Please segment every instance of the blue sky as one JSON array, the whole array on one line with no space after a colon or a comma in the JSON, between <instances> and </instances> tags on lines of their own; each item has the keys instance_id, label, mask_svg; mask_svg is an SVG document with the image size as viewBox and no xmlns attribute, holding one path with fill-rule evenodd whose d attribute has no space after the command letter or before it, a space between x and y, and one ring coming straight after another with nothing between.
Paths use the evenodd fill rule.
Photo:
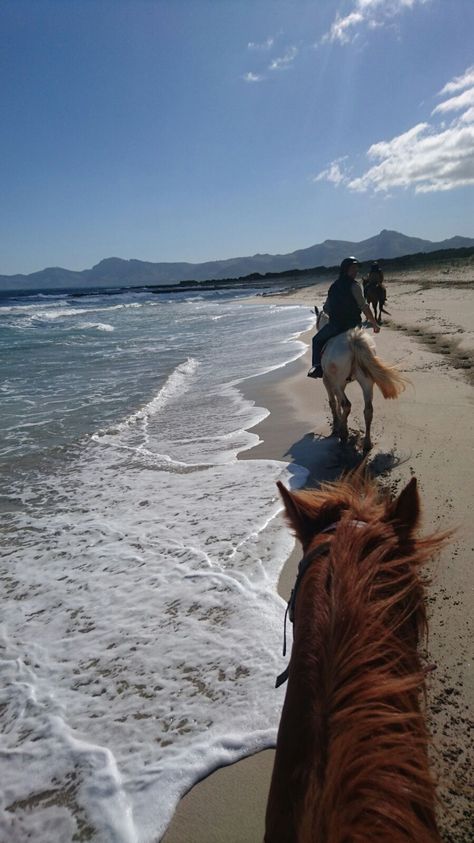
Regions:
<instances>
[{"instance_id":1,"label":"blue sky","mask_svg":"<svg viewBox=\"0 0 474 843\"><path fill-rule=\"evenodd\" d=\"M34 271L50 265L82 270L109 256L156 261L200 261L266 252L287 252L329 239L361 240L387 228L435 240L458 234L474 237L474 2L463 0L2 0L0 7L0 83L2 90L0 132L0 275Z\"/></svg>"}]
</instances>

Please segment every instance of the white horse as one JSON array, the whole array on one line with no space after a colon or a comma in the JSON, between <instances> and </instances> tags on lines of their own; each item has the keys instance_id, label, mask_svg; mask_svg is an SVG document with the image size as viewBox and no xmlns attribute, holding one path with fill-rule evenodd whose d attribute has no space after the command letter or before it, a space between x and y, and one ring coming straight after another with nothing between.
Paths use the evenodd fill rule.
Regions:
<instances>
[{"instance_id":1,"label":"white horse","mask_svg":"<svg viewBox=\"0 0 474 843\"><path fill-rule=\"evenodd\" d=\"M323 381L326 388L333 419L333 434L338 436L343 443L348 439L348 419L351 409L351 403L345 393L346 383L356 379L361 387L364 398L365 435L363 446L365 453L371 449L371 426L373 415L373 391L374 383L378 386L384 398L395 399L404 390L408 381L395 367L387 365L376 356L376 347L373 338L365 331L359 328L353 328L328 340L324 348L321 360L323 372ZM328 315L315 307L317 318L316 326L318 331L328 322Z\"/></svg>"}]
</instances>

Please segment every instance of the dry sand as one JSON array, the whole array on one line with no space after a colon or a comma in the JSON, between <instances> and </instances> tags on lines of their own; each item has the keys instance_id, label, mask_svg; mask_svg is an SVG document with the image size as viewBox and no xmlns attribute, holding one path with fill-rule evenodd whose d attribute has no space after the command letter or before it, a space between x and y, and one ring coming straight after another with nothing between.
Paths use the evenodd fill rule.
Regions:
<instances>
[{"instance_id":1,"label":"dry sand","mask_svg":"<svg viewBox=\"0 0 474 843\"><path fill-rule=\"evenodd\" d=\"M456 536L431 568L432 583L429 593L430 628L429 657L438 667L430 676L428 710L433 742L433 765L439 780L439 819L444 843L467 843L474 840L474 821L472 780L474 735L473 730L474 697L472 608L474 593L474 515L472 506L474 433L474 266L435 274L433 270L401 273L387 280L389 316L376 339L378 355L407 373L413 385L396 401L384 401L377 389L374 404L373 440L375 444L369 461L372 470L394 493L416 474L423 502L424 524L428 530L457 526ZM329 415L323 382L308 379L309 349L305 357L278 371L246 383L245 393L272 412L255 430L263 442L241 456L246 459L275 458L307 466L311 472L309 485L338 476L341 471L358 463L363 425L361 389L354 383L347 390L354 407L348 423L353 435L345 447L329 436ZM183 799L163 840L167 843L256 843L263 839L264 815L274 753L270 750L219 770L194 787ZM272 303L313 305L324 301L327 283L272 297ZM294 579L300 549L296 548L281 574L279 591L286 599ZM283 693L269 687L268 693Z\"/></svg>"}]
</instances>

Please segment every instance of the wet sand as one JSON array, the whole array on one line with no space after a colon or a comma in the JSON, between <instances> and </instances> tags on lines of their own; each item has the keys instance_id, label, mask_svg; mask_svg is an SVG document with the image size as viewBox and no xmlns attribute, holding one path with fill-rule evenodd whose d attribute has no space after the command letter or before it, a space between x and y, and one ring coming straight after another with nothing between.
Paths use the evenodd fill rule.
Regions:
<instances>
[{"instance_id":1,"label":"wet sand","mask_svg":"<svg viewBox=\"0 0 474 843\"><path fill-rule=\"evenodd\" d=\"M474 266L461 273L410 272L387 279L389 315L376 339L378 355L387 362L396 364L413 383L397 401L384 401L377 389L374 402L373 447L369 461L372 472L395 494L415 474L419 481L426 530L457 526L455 538L431 567L429 659L438 666L429 679L428 717L433 738L433 766L439 779L439 819L444 843L467 843L474 840L474 823L472 778L474 741L473 606L474 590L474 520L472 516L474 435ZM348 394L354 406L349 420L351 439L343 448L329 433L329 414L323 382L306 378L310 349L304 357L277 371L245 383L245 394L270 410L270 415L254 429L262 443L240 456L246 459L274 458L306 466L310 472L309 485L337 477L345 468L354 467L361 459L362 397L358 384L349 385ZM265 809L274 753L269 750L219 770L200 782L182 799L163 841L170 843L254 843L263 839ZM323 302L327 283L271 298L274 303L311 305ZM286 599L293 583L300 551L297 546L280 575L279 592ZM302 338L309 344L311 333Z\"/></svg>"}]
</instances>

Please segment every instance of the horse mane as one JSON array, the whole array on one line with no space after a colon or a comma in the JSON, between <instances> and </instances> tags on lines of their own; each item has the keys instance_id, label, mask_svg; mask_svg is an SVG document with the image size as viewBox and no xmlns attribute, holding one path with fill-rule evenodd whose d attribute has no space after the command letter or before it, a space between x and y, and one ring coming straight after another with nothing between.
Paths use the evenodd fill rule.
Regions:
<instances>
[{"instance_id":1,"label":"horse mane","mask_svg":"<svg viewBox=\"0 0 474 843\"><path fill-rule=\"evenodd\" d=\"M359 471L336 483L322 485L319 489L288 494L283 496L289 520L303 544L305 555L324 542L330 546L309 568L298 593L295 611L295 633L288 691L287 717L295 716L305 723L306 762L300 769L305 795L297 841L317 840L326 843L403 843L432 843L439 840L435 817L435 787L427 762L429 740L422 705L425 689L425 675L418 652L419 641L427 632L425 585L420 569L446 539L448 534L419 537L414 534L419 520L419 500L414 479L394 503ZM334 533L320 532L337 523Z\"/></svg>"}]
</instances>

